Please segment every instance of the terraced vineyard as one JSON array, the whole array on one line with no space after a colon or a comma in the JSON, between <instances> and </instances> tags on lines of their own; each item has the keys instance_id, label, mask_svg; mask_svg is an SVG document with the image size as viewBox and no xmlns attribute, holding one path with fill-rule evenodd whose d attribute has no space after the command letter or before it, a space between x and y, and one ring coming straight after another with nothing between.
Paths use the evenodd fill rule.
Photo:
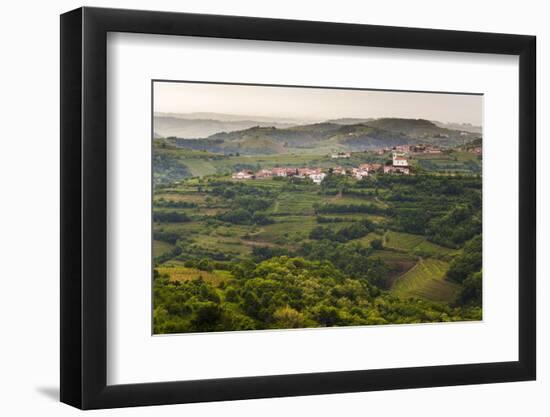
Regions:
<instances>
[{"instance_id":1,"label":"terraced vineyard","mask_svg":"<svg viewBox=\"0 0 550 417\"><path fill-rule=\"evenodd\" d=\"M444 278L449 266L447 262L434 259L420 259L411 269L402 275L396 280L391 289L392 293L400 297L405 298L413 297L418 298L423 298L435 301L446 302L451 302L455 300L460 290L460 286Z\"/></svg>"},{"instance_id":2,"label":"terraced vineyard","mask_svg":"<svg viewBox=\"0 0 550 417\"><path fill-rule=\"evenodd\" d=\"M459 253L456 249L451 249L429 242L426 236L416 235L405 233L392 231L388 231L385 235L385 246L388 248L403 252L430 255L450 255Z\"/></svg>"}]
</instances>

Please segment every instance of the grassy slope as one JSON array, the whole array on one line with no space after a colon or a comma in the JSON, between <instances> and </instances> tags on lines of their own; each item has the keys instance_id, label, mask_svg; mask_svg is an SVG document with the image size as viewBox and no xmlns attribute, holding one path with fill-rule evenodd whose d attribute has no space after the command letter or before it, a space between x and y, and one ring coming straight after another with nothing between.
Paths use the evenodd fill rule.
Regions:
<instances>
[{"instance_id":1,"label":"grassy slope","mask_svg":"<svg viewBox=\"0 0 550 417\"><path fill-rule=\"evenodd\" d=\"M472 153L460 151L455 151L451 153L439 154L416 155L408 161L414 166L419 166L429 171L437 171L435 172L445 171L468 174L481 172L482 161L478 155Z\"/></svg>"},{"instance_id":2,"label":"grassy slope","mask_svg":"<svg viewBox=\"0 0 550 417\"><path fill-rule=\"evenodd\" d=\"M184 163L190 171L193 176L202 177L204 176L216 174L217 172L215 164L211 161L206 160L202 159L186 159Z\"/></svg>"},{"instance_id":3,"label":"grassy slope","mask_svg":"<svg viewBox=\"0 0 550 417\"><path fill-rule=\"evenodd\" d=\"M173 245L170 244L166 242L154 240L153 243L153 256L156 257L163 255L167 253L173 249Z\"/></svg>"},{"instance_id":4,"label":"grassy slope","mask_svg":"<svg viewBox=\"0 0 550 417\"><path fill-rule=\"evenodd\" d=\"M292 244L304 239L307 239L310 231L318 225L312 216L286 216L277 219L275 223L270 225L262 226L259 232L251 236L251 240L258 242L286 245L292 246Z\"/></svg>"},{"instance_id":5,"label":"grassy slope","mask_svg":"<svg viewBox=\"0 0 550 417\"><path fill-rule=\"evenodd\" d=\"M235 256L246 255L250 254L250 247L243 245L243 241L238 237L233 238L229 237L224 237L214 234L214 236L201 234L202 235L197 236L195 240L198 245L203 248L214 250L222 251L227 254Z\"/></svg>"},{"instance_id":6,"label":"grassy slope","mask_svg":"<svg viewBox=\"0 0 550 417\"><path fill-rule=\"evenodd\" d=\"M280 214L303 215L314 215L313 204L323 202L323 197L312 193L305 194L301 193L295 193L283 192L278 198L276 203L273 208L273 214L280 215Z\"/></svg>"},{"instance_id":7,"label":"grassy slope","mask_svg":"<svg viewBox=\"0 0 550 417\"><path fill-rule=\"evenodd\" d=\"M454 300L459 289L459 286L444 279L448 267L448 263L434 259L421 259L415 266L396 280L391 290L396 295L403 298L414 297L420 297L436 301L450 302Z\"/></svg>"},{"instance_id":8,"label":"grassy slope","mask_svg":"<svg viewBox=\"0 0 550 417\"><path fill-rule=\"evenodd\" d=\"M373 232L364 237L352 240L351 242L356 242L360 243L365 246L369 247L372 241L378 239L382 240L382 235Z\"/></svg>"},{"instance_id":9,"label":"grassy slope","mask_svg":"<svg viewBox=\"0 0 550 417\"><path fill-rule=\"evenodd\" d=\"M430 242L423 236L397 232L393 231L389 231L386 236L385 245L388 248L408 252L416 252L420 251L430 255L445 254L454 254L458 251L452 249L446 248Z\"/></svg>"},{"instance_id":10,"label":"grassy slope","mask_svg":"<svg viewBox=\"0 0 550 417\"><path fill-rule=\"evenodd\" d=\"M158 272L162 275L167 274L172 281L188 281L200 277L205 281L217 285L221 282L230 278L230 275L227 271L215 270L211 272L198 270L198 269L186 267L173 262L172 263L157 267Z\"/></svg>"}]
</instances>

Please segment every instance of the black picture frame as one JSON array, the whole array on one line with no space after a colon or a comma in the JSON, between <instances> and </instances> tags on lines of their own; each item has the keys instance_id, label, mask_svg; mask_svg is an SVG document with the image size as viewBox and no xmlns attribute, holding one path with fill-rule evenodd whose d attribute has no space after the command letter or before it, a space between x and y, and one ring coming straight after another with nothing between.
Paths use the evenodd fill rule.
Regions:
<instances>
[{"instance_id":1,"label":"black picture frame","mask_svg":"<svg viewBox=\"0 0 550 417\"><path fill-rule=\"evenodd\" d=\"M83 7L61 15L61 310L61 401L82 409L89 409L321 394L532 380L536 378L536 220L536 38L532 36L288 20ZM519 294L519 361L506 362L264 376L107 386L107 276L106 272L107 216L107 180L106 41L108 32L120 32L328 44L515 55L519 56Z\"/></svg>"}]
</instances>

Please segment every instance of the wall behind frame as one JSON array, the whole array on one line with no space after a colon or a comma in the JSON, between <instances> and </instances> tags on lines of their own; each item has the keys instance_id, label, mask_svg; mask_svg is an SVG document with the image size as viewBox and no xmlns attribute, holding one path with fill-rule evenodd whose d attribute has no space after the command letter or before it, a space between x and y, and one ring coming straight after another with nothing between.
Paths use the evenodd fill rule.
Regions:
<instances>
[{"instance_id":1,"label":"wall behind frame","mask_svg":"<svg viewBox=\"0 0 550 417\"><path fill-rule=\"evenodd\" d=\"M60 416L80 415L79 411L58 403L59 291L59 13L84 5L79 0L31 1L25 2L8 2L3 9L1 32L3 58L1 67L3 140L0 156L0 180L3 198L0 207L0 241L2 288L0 315L2 329L0 390L4 393L0 409L3 415L23 415L37 413ZM172 0L147 1L143 0L87 0L87 6L114 7L332 21L388 25L503 32L537 35L538 50L539 176L538 182L539 242L539 260L550 251L550 219L539 214L550 211L550 194L542 185L550 183L550 171L541 169L542 153L550 153L550 145L540 139L550 134L548 121L542 120L541 109L547 109L550 95L550 83L540 77L548 68L550 53L550 28L547 24L544 3L533 0L509 3L503 2L466 0L459 2L389 0L385 2L323 1L313 2L290 0L260 2L249 0L190 0L183 2ZM307 397L100 411L93 415L174 416L184 413L195 416L249 416L314 415L319 416L380 414L389 415L428 416L521 415L546 416L550 408L545 395L550 389L550 362L543 356L550 348L550 327L541 325L550 314L550 303L539 302L539 376L536 382ZM550 297L549 280L539 278L538 300ZM539 261L539 277L550 277L550 266Z\"/></svg>"}]
</instances>

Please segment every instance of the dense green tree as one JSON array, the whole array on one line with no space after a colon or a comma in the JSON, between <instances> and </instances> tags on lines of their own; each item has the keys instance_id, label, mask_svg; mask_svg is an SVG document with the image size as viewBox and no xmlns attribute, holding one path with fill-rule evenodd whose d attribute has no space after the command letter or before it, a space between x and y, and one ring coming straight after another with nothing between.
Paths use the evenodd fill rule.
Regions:
<instances>
[{"instance_id":1,"label":"dense green tree","mask_svg":"<svg viewBox=\"0 0 550 417\"><path fill-rule=\"evenodd\" d=\"M471 305L481 307L482 303L482 272L476 272L468 275L468 276L463 282L463 287L459 296L459 304L464 305Z\"/></svg>"},{"instance_id":2,"label":"dense green tree","mask_svg":"<svg viewBox=\"0 0 550 417\"><path fill-rule=\"evenodd\" d=\"M383 243L381 239L373 239L370 244L373 249L378 250L382 249L383 247Z\"/></svg>"},{"instance_id":3,"label":"dense green tree","mask_svg":"<svg viewBox=\"0 0 550 417\"><path fill-rule=\"evenodd\" d=\"M185 213L181 212L169 211L158 211L156 209L153 213L153 222L170 223L177 223L186 222L190 221L189 217Z\"/></svg>"},{"instance_id":4,"label":"dense green tree","mask_svg":"<svg viewBox=\"0 0 550 417\"><path fill-rule=\"evenodd\" d=\"M480 271L482 266L482 236L478 235L466 243L463 250L463 253L453 259L448 270L447 275L448 278L458 283L462 283L467 279L470 274Z\"/></svg>"}]
</instances>

